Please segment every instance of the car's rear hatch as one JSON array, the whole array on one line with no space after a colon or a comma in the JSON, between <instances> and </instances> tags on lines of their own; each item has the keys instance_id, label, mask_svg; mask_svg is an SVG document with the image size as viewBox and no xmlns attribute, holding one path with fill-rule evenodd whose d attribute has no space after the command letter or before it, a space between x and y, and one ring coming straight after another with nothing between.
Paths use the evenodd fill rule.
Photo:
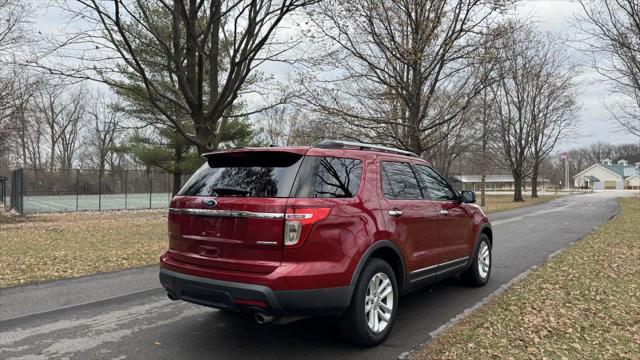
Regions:
<instances>
[{"instance_id":1,"label":"car's rear hatch","mask_svg":"<svg viewBox=\"0 0 640 360\"><path fill-rule=\"evenodd\" d=\"M283 238L287 200L305 152L307 148L289 148L285 150L241 150L210 154L207 161L191 178L171 203L169 215L170 254L175 260L197 266L217 269L265 274L271 272L280 265L284 246Z\"/></svg>"}]
</instances>

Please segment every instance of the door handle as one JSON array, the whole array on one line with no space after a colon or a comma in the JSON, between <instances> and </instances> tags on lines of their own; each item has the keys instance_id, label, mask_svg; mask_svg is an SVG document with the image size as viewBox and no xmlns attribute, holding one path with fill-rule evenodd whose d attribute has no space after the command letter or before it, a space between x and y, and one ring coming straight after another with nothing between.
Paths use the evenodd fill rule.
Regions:
<instances>
[{"instance_id":1,"label":"door handle","mask_svg":"<svg viewBox=\"0 0 640 360\"><path fill-rule=\"evenodd\" d=\"M402 215L402 211L396 208L393 209L388 211L388 214L391 216L398 216Z\"/></svg>"},{"instance_id":2,"label":"door handle","mask_svg":"<svg viewBox=\"0 0 640 360\"><path fill-rule=\"evenodd\" d=\"M446 210L440 210L440 214L444 216L446 216L450 213Z\"/></svg>"}]
</instances>

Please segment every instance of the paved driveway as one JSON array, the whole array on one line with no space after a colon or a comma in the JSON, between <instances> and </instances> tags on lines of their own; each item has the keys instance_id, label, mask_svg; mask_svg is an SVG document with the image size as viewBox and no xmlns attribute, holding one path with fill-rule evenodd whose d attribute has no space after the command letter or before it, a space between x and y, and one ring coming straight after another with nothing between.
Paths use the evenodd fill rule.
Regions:
<instances>
[{"instance_id":1,"label":"paved driveway","mask_svg":"<svg viewBox=\"0 0 640 360\"><path fill-rule=\"evenodd\" d=\"M5 359L232 359L236 358L269 359L293 358L300 359L392 359L424 342L430 333L534 265L542 263L553 253L590 232L616 214L618 208L615 198L619 193L598 193L565 197L545 204L492 215L494 227L494 266L490 282L484 288L469 288L454 280L448 280L401 298L397 322L387 342L377 348L363 349L341 341L331 319L310 319L282 326L258 326L250 319L187 303L169 301L157 285L157 268L148 268L0 290L0 358Z\"/></svg>"}]
</instances>

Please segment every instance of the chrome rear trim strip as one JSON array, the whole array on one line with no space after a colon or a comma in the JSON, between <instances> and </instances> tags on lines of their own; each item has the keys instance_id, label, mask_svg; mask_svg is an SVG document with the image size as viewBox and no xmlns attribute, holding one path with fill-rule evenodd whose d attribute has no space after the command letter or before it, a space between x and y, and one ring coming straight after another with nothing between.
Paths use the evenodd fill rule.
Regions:
<instances>
[{"instance_id":1,"label":"chrome rear trim strip","mask_svg":"<svg viewBox=\"0 0 640 360\"><path fill-rule=\"evenodd\" d=\"M413 271L408 275L414 278L410 279L411 284L412 283L416 282L432 277L436 276L448 271L454 270L458 268L463 267L467 265L467 260L470 258L467 256L427 267Z\"/></svg>"},{"instance_id":2,"label":"chrome rear trim strip","mask_svg":"<svg viewBox=\"0 0 640 360\"><path fill-rule=\"evenodd\" d=\"M440 264L437 264L430 266L416 270L415 270L410 273L412 275L416 275L425 272L430 271L436 269L439 265Z\"/></svg>"},{"instance_id":3,"label":"chrome rear trim strip","mask_svg":"<svg viewBox=\"0 0 640 360\"><path fill-rule=\"evenodd\" d=\"M274 213L242 211L225 210L203 209L172 208L168 209L170 214L182 214L199 216L216 217L224 217L247 218L274 219L285 219L285 213Z\"/></svg>"}]
</instances>

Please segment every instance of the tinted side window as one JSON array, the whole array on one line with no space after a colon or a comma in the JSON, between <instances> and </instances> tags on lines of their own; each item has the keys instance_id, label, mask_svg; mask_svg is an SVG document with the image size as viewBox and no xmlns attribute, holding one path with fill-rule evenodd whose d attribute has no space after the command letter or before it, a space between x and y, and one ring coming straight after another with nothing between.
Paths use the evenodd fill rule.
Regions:
<instances>
[{"instance_id":1,"label":"tinted side window","mask_svg":"<svg viewBox=\"0 0 640 360\"><path fill-rule=\"evenodd\" d=\"M327 157L307 156L304 159L299 171L291 196L296 197L335 198L350 198L355 196L359 187L362 175L362 164L360 160L355 159Z\"/></svg>"},{"instance_id":2,"label":"tinted side window","mask_svg":"<svg viewBox=\"0 0 640 360\"><path fill-rule=\"evenodd\" d=\"M417 165L416 168L421 184L426 188L429 198L433 200L457 200L457 195L450 187L448 183L436 172L428 166L421 165Z\"/></svg>"},{"instance_id":3,"label":"tinted side window","mask_svg":"<svg viewBox=\"0 0 640 360\"><path fill-rule=\"evenodd\" d=\"M418 199L423 198L415 176L411 167L408 163L398 162L382 162L382 185L384 196L389 199Z\"/></svg>"}]
</instances>

